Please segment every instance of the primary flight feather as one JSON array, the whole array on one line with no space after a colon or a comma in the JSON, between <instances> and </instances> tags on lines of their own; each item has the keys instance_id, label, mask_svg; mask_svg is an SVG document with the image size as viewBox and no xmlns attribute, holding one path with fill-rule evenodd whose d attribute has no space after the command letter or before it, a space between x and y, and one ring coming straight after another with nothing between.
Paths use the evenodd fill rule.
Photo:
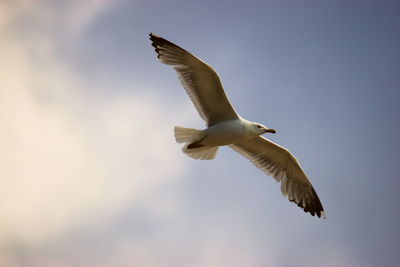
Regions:
<instances>
[{"instance_id":1,"label":"primary flight feather","mask_svg":"<svg viewBox=\"0 0 400 267\"><path fill-rule=\"evenodd\" d=\"M150 39L160 61L165 64L173 66L176 71L181 82L201 117L206 123L208 127L202 130L180 127L175 127L174 131L176 142L185 143L182 151L192 158L209 160L214 158L219 146L227 145L250 160L253 164L281 183L281 191L290 201L294 202L306 212L319 217L325 216L324 210L317 194L295 157L286 149L268 140L260 135L267 133L275 133L276 131L258 123L251 122L240 117L234 109L225 93L218 75L212 67L182 48L163 38L150 33Z\"/></svg>"}]
</instances>

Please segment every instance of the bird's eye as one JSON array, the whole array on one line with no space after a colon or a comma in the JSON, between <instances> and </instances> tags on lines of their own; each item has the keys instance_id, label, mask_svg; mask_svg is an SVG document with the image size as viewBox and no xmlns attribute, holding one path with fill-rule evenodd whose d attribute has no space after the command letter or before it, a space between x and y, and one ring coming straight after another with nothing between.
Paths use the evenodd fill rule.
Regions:
<instances>
[{"instance_id":1,"label":"bird's eye","mask_svg":"<svg viewBox=\"0 0 400 267\"><path fill-rule=\"evenodd\" d=\"M259 125L257 125L257 128L261 128L261 126Z\"/></svg>"}]
</instances>

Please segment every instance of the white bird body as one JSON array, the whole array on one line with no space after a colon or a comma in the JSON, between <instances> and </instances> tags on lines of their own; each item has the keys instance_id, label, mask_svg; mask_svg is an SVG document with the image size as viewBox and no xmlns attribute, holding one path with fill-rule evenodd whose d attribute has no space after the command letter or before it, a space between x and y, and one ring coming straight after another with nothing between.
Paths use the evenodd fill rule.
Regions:
<instances>
[{"instance_id":1,"label":"white bird body","mask_svg":"<svg viewBox=\"0 0 400 267\"><path fill-rule=\"evenodd\" d=\"M275 133L276 131L258 123L251 122L240 117L232 106L224 90L218 75L213 68L187 51L165 39L150 33L150 38L161 62L174 67L182 84L200 115L208 126L205 130L200 130L176 126L174 130L175 139L179 143L185 143L182 151L189 156L196 159L210 160L215 157L219 146L228 146L247 158L256 166L273 177L276 181L281 183L281 192L305 211L320 217L325 215L324 210L318 196L296 158L286 149L261 136L266 133Z\"/></svg>"},{"instance_id":2,"label":"white bird body","mask_svg":"<svg viewBox=\"0 0 400 267\"><path fill-rule=\"evenodd\" d=\"M237 143L242 141L246 139L250 139L255 137L261 134L253 128L254 123L241 118L233 120L221 122L211 126L202 131L204 135L204 139L198 143L202 145L217 146L223 146Z\"/></svg>"}]
</instances>

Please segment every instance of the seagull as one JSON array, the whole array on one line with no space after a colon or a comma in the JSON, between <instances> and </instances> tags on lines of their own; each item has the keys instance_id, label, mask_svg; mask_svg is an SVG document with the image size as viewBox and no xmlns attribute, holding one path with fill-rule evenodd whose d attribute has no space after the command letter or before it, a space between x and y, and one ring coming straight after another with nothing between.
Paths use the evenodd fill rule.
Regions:
<instances>
[{"instance_id":1,"label":"seagull","mask_svg":"<svg viewBox=\"0 0 400 267\"><path fill-rule=\"evenodd\" d=\"M249 121L239 116L231 104L224 90L218 75L212 67L194 55L173 43L157 35L150 33L150 39L160 61L165 64L173 66L183 86L201 117L207 124L207 129L201 130L176 126L174 130L175 139L179 143L186 143L181 150L191 158L203 160L210 160L215 158L219 146L228 146L248 159L257 167L281 183L281 191L283 195L288 197L289 201L294 202L307 213L325 218L325 213L319 198L316 192L296 158L285 148L263 137L265 133L276 133L276 131L261 124Z\"/></svg>"}]
</instances>

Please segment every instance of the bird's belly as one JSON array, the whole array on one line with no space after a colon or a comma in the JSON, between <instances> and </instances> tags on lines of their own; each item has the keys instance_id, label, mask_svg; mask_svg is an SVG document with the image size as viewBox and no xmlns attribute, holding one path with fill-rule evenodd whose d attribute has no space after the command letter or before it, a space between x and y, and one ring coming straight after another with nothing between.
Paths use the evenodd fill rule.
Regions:
<instances>
[{"instance_id":1,"label":"bird's belly","mask_svg":"<svg viewBox=\"0 0 400 267\"><path fill-rule=\"evenodd\" d=\"M206 136L205 139L200 143L206 145L218 146L222 146L231 144L236 143L244 139L235 136L229 135L208 135L210 136Z\"/></svg>"},{"instance_id":2,"label":"bird's belly","mask_svg":"<svg viewBox=\"0 0 400 267\"><path fill-rule=\"evenodd\" d=\"M225 124L215 125L205 130L205 138L199 143L204 145L221 146L237 143L246 139L249 138L248 134L240 127L233 123L223 123Z\"/></svg>"}]
</instances>

